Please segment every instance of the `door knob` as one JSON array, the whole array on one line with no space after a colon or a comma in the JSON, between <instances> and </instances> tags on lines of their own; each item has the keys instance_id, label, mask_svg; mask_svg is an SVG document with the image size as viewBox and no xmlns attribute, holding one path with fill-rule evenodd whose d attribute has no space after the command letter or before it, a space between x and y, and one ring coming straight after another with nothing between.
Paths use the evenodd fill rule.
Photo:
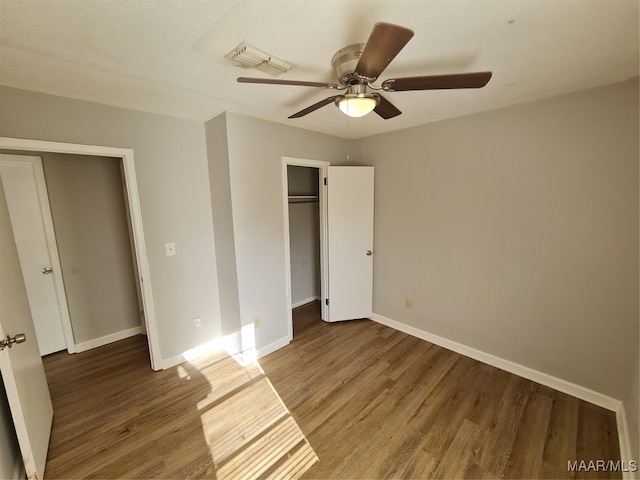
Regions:
<instances>
[{"instance_id":1,"label":"door knob","mask_svg":"<svg viewBox=\"0 0 640 480\"><path fill-rule=\"evenodd\" d=\"M44 275L47 275L52 273L52 268L47 266L47 267L42 268L41 271Z\"/></svg>"},{"instance_id":2,"label":"door knob","mask_svg":"<svg viewBox=\"0 0 640 480\"><path fill-rule=\"evenodd\" d=\"M372 251L371 250L367 250L366 253L367 256L371 256L372 255Z\"/></svg>"},{"instance_id":3,"label":"door knob","mask_svg":"<svg viewBox=\"0 0 640 480\"><path fill-rule=\"evenodd\" d=\"M11 348L14 343L22 343L26 341L26 337L25 334L18 334L13 337L12 337L8 335L4 339L0 340L0 351L4 349L5 348Z\"/></svg>"}]
</instances>

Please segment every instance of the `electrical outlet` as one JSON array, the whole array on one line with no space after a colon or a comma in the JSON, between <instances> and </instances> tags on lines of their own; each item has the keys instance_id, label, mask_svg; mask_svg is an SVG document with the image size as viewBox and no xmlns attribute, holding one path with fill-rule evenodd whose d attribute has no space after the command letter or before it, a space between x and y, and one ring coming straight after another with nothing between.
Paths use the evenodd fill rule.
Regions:
<instances>
[{"instance_id":1,"label":"electrical outlet","mask_svg":"<svg viewBox=\"0 0 640 480\"><path fill-rule=\"evenodd\" d=\"M201 319L199 318L194 318L193 321L194 328L201 328Z\"/></svg>"},{"instance_id":2,"label":"electrical outlet","mask_svg":"<svg viewBox=\"0 0 640 480\"><path fill-rule=\"evenodd\" d=\"M405 297L405 303L404 301L405 308L411 309L413 301L411 297Z\"/></svg>"},{"instance_id":3,"label":"electrical outlet","mask_svg":"<svg viewBox=\"0 0 640 480\"><path fill-rule=\"evenodd\" d=\"M260 317L257 317L257 316L253 318L253 322L254 326L255 329L259 328L260 324Z\"/></svg>"}]
</instances>

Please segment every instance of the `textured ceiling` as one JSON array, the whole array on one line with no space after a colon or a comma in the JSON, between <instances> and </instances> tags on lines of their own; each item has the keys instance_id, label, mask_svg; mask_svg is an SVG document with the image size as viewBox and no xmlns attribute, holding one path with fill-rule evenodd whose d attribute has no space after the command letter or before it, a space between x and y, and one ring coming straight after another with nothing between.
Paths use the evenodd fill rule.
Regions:
<instances>
[{"instance_id":1,"label":"textured ceiling","mask_svg":"<svg viewBox=\"0 0 640 480\"><path fill-rule=\"evenodd\" d=\"M622 81L638 75L639 39L639 0L400 0L388 1L326 0L230 0L226 1L166 0L0 0L0 84L133 109L205 121L225 110L344 137L356 138ZM366 41L375 21L395 23L414 29L415 35L380 78L492 70L493 78L485 88L477 90L402 92L385 94L404 114L386 121L374 114L351 120L331 104L301 119L287 120L287 116L336 92L304 87L237 84L237 76L269 77L261 72L239 68L223 57L243 40L297 66L278 78L336 82L330 59L337 50L351 44Z\"/></svg>"}]
</instances>

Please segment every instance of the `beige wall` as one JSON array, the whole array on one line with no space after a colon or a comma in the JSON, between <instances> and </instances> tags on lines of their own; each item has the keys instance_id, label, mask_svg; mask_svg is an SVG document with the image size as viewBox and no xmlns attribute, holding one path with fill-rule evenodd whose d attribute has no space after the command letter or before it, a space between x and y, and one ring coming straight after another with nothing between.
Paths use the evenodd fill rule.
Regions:
<instances>
[{"instance_id":1,"label":"beige wall","mask_svg":"<svg viewBox=\"0 0 640 480\"><path fill-rule=\"evenodd\" d=\"M374 312L386 317L620 399L627 404L634 447L638 451L638 400L637 383L638 323L638 160L638 80L376 136L358 142L358 151L376 166ZM413 309L403 308L406 296L413 297Z\"/></svg>"},{"instance_id":2,"label":"beige wall","mask_svg":"<svg viewBox=\"0 0 640 480\"><path fill-rule=\"evenodd\" d=\"M45 176L56 236L69 311L75 342L81 343L140 326L140 318L126 212L119 159L104 157L92 157L44 153L42 157Z\"/></svg>"},{"instance_id":3,"label":"beige wall","mask_svg":"<svg viewBox=\"0 0 640 480\"><path fill-rule=\"evenodd\" d=\"M317 200L312 202L298 203L288 203L291 277L292 304L296 304L312 298L320 296L320 244L319 203ZM289 165L287 169L289 195L318 195L318 178L319 170L314 168Z\"/></svg>"},{"instance_id":4,"label":"beige wall","mask_svg":"<svg viewBox=\"0 0 640 480\"><path fill-rule=\"evenodd\" d=\"M147 253L154 299L161 358L168 359L220 335L220 317L208 169L204 127L202 123L118 108L0 86L0 136L127 148L133 149ZM176 243L177 256L165 256L165 242ZM194 329L192 320L197 317L202 318L202 328Z\"/></svg>"}]
</instances>

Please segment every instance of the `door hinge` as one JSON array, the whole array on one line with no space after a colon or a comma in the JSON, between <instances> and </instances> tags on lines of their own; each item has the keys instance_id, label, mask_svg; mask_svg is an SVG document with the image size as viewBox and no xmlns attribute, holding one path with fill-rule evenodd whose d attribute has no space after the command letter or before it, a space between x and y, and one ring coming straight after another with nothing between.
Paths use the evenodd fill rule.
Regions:
<instances>
[{"instance_id":1,"label":"door hinge","mask_svg":"<svg viewBox=\"0 0 640 480\"><path fill-rule=\"evenodd\" d=\"M325 301L326 306L329 306L329 300L328 297Z\"/></svg>"},{"instance_id":2,"label":"door hinge","mask_svg":"<svg viewBox=\"0 0 640 480\"><path fill-rule=\"evenodd\" d=\"M324 177L324 185L328 185L328 181L327 177Z\"/></svg>"}]
</instances>

